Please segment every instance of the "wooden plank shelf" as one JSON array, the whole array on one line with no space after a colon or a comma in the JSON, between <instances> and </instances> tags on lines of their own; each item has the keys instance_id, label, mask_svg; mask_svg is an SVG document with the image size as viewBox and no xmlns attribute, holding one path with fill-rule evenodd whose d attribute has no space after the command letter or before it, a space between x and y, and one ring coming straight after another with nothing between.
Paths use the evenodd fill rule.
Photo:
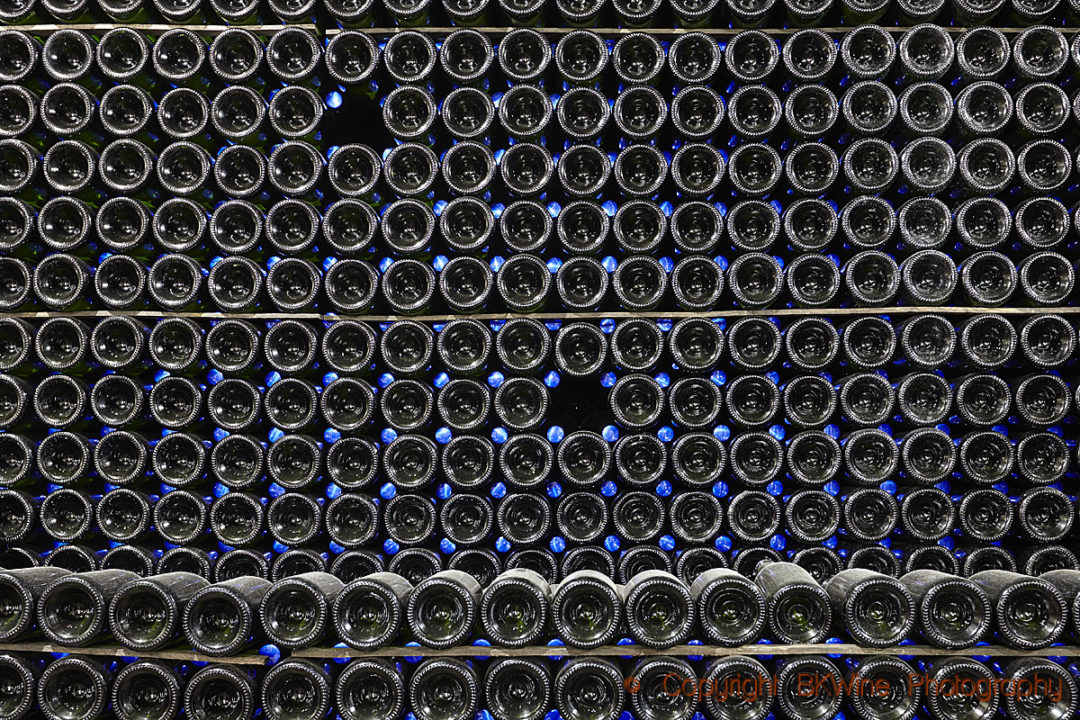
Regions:
<instances>
[{"instance_id":1,"label":"wooden plank shelf","mask_svg":"<svg viewBox=\"0 0 1080 720\"><path fill-rule=\"evenodd\" d=\"M56 653L123 658L128 657L177 661L220 663L235 665L265 665L268 657L256 654L245 654L221 658L213 657L181 648L177 648L155 651L141 651L113 645L93 645L85 647L68 647L45 643L24 642L26 643L0 643L0 653L10 652L21 653Z\"/></svg>"},{"instance_id":2,"label":"wooden plank shelf","mask_svg":"<svg viewBox=\"0 0 1080 720\"><path fill-rule=\"evenodd\" d=\"M749 656L779 656L827 654L865 656L896 655L910 656L1023 657L1080 657L1080 646L1056 646L1034 651L1027 651L1001 646L981 646L960 650L950 650L924 645L907 645L884 648L872 648L846 643L832 644L771 645L767 644L746 645L732 648L714 646L682 645L664 649L654 649L639 645L609 646L587 650L558 646L507 648L468 645L444 649L417 647L387 647L366 651L343 647L325 648L321 647L292 651L292 657L320 658L325 659L428 657L613 657L688 656L719 657L740 655Z\"/></svg>"},{"instance_id":3,"label":"wooden plank shelf","mask_svg":"<svg viewBox=\"0 0 1080 720\"><path fill-rule=\"evenodd\" d=\"M1059 645L1032 651L1028 651L996 645L985 645L959 650L949 650L926 645L906 645L883 648L873 648L847 643L825 643L821 644L758 644L729 647L694 645L680 645L669 648L655 649L639 645L609 646L586 650L560 646L535 646L520 648L509 648L468 645L442 649L413 646L397 646L368 650L358 650L346 647L315 647L281 653L283 657L322 659L445 657L471 658L500 657L562 658L579 657L640 657L663 656L695 657L824 655L867 656L891 655L925 657L959 656L974 657L1080 657L1080 646ZM58 653L123 658L140 658L250 666L261 666L267 663L268 657L251 653L227 657L211 657L189 650L178 648L155 651L138 651L114 645L93 645L86 647L67 647L47 643L24 642L20 643L0 643L0 653Z\"/></svg>"}]
</instances>

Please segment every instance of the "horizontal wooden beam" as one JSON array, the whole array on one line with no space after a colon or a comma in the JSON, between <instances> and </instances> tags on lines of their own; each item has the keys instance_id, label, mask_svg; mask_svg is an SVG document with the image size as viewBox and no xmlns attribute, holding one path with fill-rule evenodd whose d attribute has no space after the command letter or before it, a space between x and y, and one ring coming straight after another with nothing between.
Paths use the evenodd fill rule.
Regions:
<instances>
[{"instance_id":1,"label":"horizontal wooden beam","mask_svg":"<svg viewBox=\"0 0 1080 720\"><path fill-rule=\"evenodd\" d=\"M85 647L68 647L45 643L24 642L26 643L0 643L0 652L33 653L63 653L77 655L116 657L130 657L176 661L221 663L235 665L266 665L267 657L254 654L245 654L222 658L213 657L192 651L177 648L155 651L135 650L113 645L93 645Z\"/></svg>"},{"instance_id":2,"label":"horizontal wooden beam","mask_svg":"<svg viewBox=\"0 0 1080 720\"><path fill-rule=\"evenodd\" d=\"M810 644L788 645L755 644L730 648L714 646L682 645L664 649L654 649L639 645L621 646L609 646L587 650L558 646L548 646L517 648L504 648L468 645L444 649L417 647L387 647L366 651L344 647L322 648L309 648L291 652L293 657L336 659L380 657L390 658L411 657L609 657L688 656L719 657L738 655L751 656L779 656L825 654L869 656L883 655L926 656L950 656L1035 657L1080 656L1080 646L1059 646L1033 651L1028 651L1000 646L979 646L962 650L950 650L924 645L906 645L879 649L844 643L840 644Z\"/></svg>"}]
</instances>

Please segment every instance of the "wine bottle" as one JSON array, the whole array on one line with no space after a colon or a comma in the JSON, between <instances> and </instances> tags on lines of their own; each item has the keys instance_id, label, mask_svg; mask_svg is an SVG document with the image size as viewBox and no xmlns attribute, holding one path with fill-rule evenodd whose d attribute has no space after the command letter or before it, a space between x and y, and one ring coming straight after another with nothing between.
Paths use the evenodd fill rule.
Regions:
<instances>
[{"instance_id":1,"label":"wine bottle","mask_svg":"<svg viewBox=\"0 0 1080 720\"><path fill-rule=\"evenodd\" d=\"M1031 488L1023 492L1017 507L1017 518L1022 536L1038 543L1052 543L1060 540L1070 531L1075 515L1073 504L1069 497L1061 491L1054 488Z\"/></svg>"},{"instance_id":2,"label":"wine bottle","mask_svg":"<svg viewBox=\"0 0 1080 720\"><path fill-rule=\"evenodd\" d=\"M846 495L843 499L842 509L843 515L843 528L848 535L862 541L879 541L890 535L895 528L899 518L899 506L894 496L879 488L860 488Z\"/></svg>"},{"instance_id":3,"label":"wine bottle","mask_svg":"<svg viewBox=\"0 0 1080 720\"><path fill-rule=\"evenodd\" d=\"M433 537L436 527L436 514L431 502L419 495L407 494L400 494L391 499L382 508L382 522L389 538L400 545L413 546L423 544Z\"/></svg>"},{"instance_id":4,"label":"wine bottle","mask_svg":"<svg viewBox=\"0 0 1080 720\"><path fill-rule=\"evenodd\" d=\"M445 570L433 575L417 585L409 597L406 607L407 618L411 629L420 642L431 647L445 648L460 644L470 637L476 624L481 594L481 587L471 575L457 570Z\"/></svg>"},{"instance_id":5,"label":"wine bottle","mask_svg":"<svg viewBox=\"0 0 1080 720\"><path fill-rule=\"evenodd\" d=\"M265 675L261 684L261 703L268 717L280 720L286 717L295 717L314 720L325 716L330 711L333 680L330 668L313 660L298 658L291 658L274 665ZM302 693L302 699L297 700L297 693Z\"/></svg>"},{"instance_id":6,"label":"wine bottle","mask_svg":"<svg viewBox=\"0 0 1080 720\"><path fill-rule=\"evenodd\" d=\"M270 583L263 577L243 576L228 580L220 581L201 590L191 597L184 608L182 618L184 636L199 653L216 657L232 655L246 648L262 634L256 618L258 606L270 587Z\"/></svg>"},{"instance_id":7,"label":"wine bottle","mask_svg":"<svg viewBox=\"0 0 1080 720\"><path fill-rule=\"evenodd\" d=\"M585 720L590 717L599 720L612 720L619 716L626 703L626 692L622 672L612 663L604 659L576 658L566 662L556 675L554 687L555 705L561 715L569 720ZM587 705L581 704L585 697L591 698Z\"/></svg>"},{"instance_id":8,"label":"wine bottle","mask_svg":"<svg viewBox=\"0 0 1080 720\"><path fill-rule=\"evenodd\" d=\"M631 577L624 588L626 618L630 634L638 643L657 648L669 647L683 642L690 636L694 623L694 603L689 592L680 579L666 572L655 570L641 572ZM668 612L657 612L658 607L668 608Z\"/></svg>"},{"instance_id":9,"label":"wine bottle","mask_svg":"<svg viewBox=\"0 0 1080 720\"><path fill-rule=\"evenodd\" d=\"M846 632L860 644L875 647L885 647L893 645L906 638L915 623L916 610L912 594L897 580L889 576L862 569L845 569L825 581L824 587L831 601L833 612L839 616Z\"/></svg>"},{"instance_id":10,"label":"wine bottle","mask_svg":"<svg viewBox=\"0 0 1080 720\"><path fill-rule=\"evenodd\" d=\"M547 536L551 523L551 512L550 505L546 500L524 493L514 493L505 496L496 509L496 527L501 536L514 545L527 546L539 543Z\"/></svg>"},{"instance_id":11,"label":"wine bottle","mask_svg":"<svg viewBox=\"0 0 1080 720\"><path fill-rule=\"evenodd\" d=\"M841 678L835 664L824 656L811 655L780 660L776 662L777 670L774 682L777 706L781 715L792 720L799 718L817 718L818 720L835 715L844 697L839 689ZM811 696L796 689L800 678L813 677L823 684L821 691Z\"/></svg>"},{"instance_id":12,"label":"wine bottle","mask_svg":"<svg viewBox=\"0 0 1080 720\"><path fill-rule=\"evenodd\" d=\"M766 599L758 585L732 570L725 568L715 568L706 571L697 576L690 588L700 627L710 642L726 647L735 647L754 642L760 635L766 621Z\"/></svg>"},{"instance_id":13,"label":"wine bottle","mask_svg":"<svg viewBox=\"0 0 1080 720\"><path fill-rule=\"evenodd\" d=\"M91 529L94 517L94 500L86 493L70 488L63 488L48 495L42 499L39 509L39 515L42 528L49 537L61 541L72 542L92 536Z\"/></svg>"},{"instance_id":14,"label":"wine bottle","mask_svg":"<svg viewBox=\"0 0 1080 720\"><path fill-rule=\"evenodd\" d=\"M787 533L800 543L810 544L826 540L835 534L840 525L840 505L836 498L823 490L800 490L790 497L784 508L784 523Z\"/></svg>"},{"instance_id":15,"label":"wine bottle","mask_svg":"<svg viewBox=\"0 0 1080 720\"><path fill-rule=\"evenodd\" d=\"M569 646L587 649L609 644L615 637L620 627L623 614L623 594L610 578L594 570L579 570L566 575L553 590L551 610L555 635Z\"/></svg>"},{"instance_id":16,"label":"wine bottle","mask_svg":"<svg viewBox=\"0 0 1080 720\"><path fill-rule=\"evenodd\" d=\"M374 502L366 496L352 493L343 493L326 505L324 520L327 534L332 541L345 548L354 548L368 544L376 536L378 512Z\"/></svg>"},{"instance_id":17,"label":"wine bottle","mask_svg":"<svg viewBox=\"0 0 1080 720\"><path fill-rule=\"evenodd\" d=\"M679 494L672 503L670 511L671 532L677 539L690 545L714 542L720 533L723 517L723 511L717 498L712 494L699 491L690 491Z\"/></svg>"},{"instance_id":18,"label":"wine bottle","mask_svg":"<svg viewBox=\"0 0 1080 720\"><path fill-rule=\"evenodd\" d=\"M129 583L114 595L109 605L109 624L120 643L132 649L159 649L177 640L182 635L181 620L186 605L197 592L210 584L205 579L185 572L158 575Z\"/></svg>"},{"instance_id":19,"label":"wine bottle","mask_svg":"<svg viewBox=\"0 0 1080 720\"><path fill-rule=\"evenodd\" d=\"M983 590L992 604L997 622L997 635L1000 641L1012 647L1027 649L1036 649L1052 643L1066 630L1067 608L1064 598L1055 586L1044 580L1001 570L985 570L969 576L969 580ZM1035 610L1032 614L1020 611L1021 606Z\"/></svg>"},{"instance_id":20,"label":"wine bottle","mask_svg":"<svg viewBox=\"0 0 1080 720\"><path fill-rule=\"evenodd\" d=\"M1059 315L1037 315L1024 322L1020 329L1020 347L1025 359L1037 366L1046 368L1059 366L1073 356L1076 348L1071 332L1066 327L1067 323L1063 324Z\"/></svg>"},{"instance_id":21,"label":"wine bottle","mask_svg":"<svg viewBox=\"0 0 1080 720\"><path fill-rule=\"evenodd\" d=\"M344 586L340 580L324 572L308 572L275 582L259 603L259 615L263 630L277 646L297 649L316 644L325 633L331 604Z\"/></svg>"},{"instance_id":22,"label":"wine bottle","mask_svg":"<svg viewBox=\"0 0 1080 720\"><path fill-rule=\"evenodd\" d=\"M760 490L747 490L736 493L729 502L727 514L729 528L733 536L741 542L751 545L766 541L779 529L782 515L778 501L772 496Z\"/></svg>"},{"instance_id":23,"label":"wine bottle","mask_svg":"<svg viewBox=\"0 0 1080 720\"><path fill-rule=\"evenodd\" d=\"M762 720L770 714L775 702L775 696L771 690L773 686L768 682L769 672L763 664L752 657L741 655L733 655L713 660L708 664L701 682L716 688L730 688L726 695L721 692L706 693L701 699L705 711L710 718L721 718L725 716L730 701L738 702L746 711L746 720Z\"/></svg>"},{"instance_id":24,"label":"wine bottle","mask_svg":"<svg viewBox=\"0 0 1080 720\"><path fill-rule=\"evenodd\" d=\"M1033 684L1032 700L1041 707L1045 707L1053 712L1075 713L1075 679L1060 665L1052 661L1034 658L1019 658L1010 662L1003 668L1002 678L1017 687L1026 682L1033 682L1037 676L1044 684L1036 689ZM1033 715L1024 702L1005 693L1003 710L1015 717L1029 720Z\"/></svg>"},{"instance_id":25,"label":"wine bottle","mask_svg":"<svg viewBox=\"0 0 1080 720\"><path fill-rule=\"evenodd\" d=\"M475 714L480 700L479 680L473 668L464 661L454 658L429 658L421 663L411 675L408 691L409 703L420 720L466 720Z\"/></svg>"},{"instance_id":26,"label":"wine bottle","mask_svg":"<svg viewBox=\"0 0 1080 720\"><path fill-rule=\"evenodd\" d=\"M520 550L515 550L511 552L505 563L506 569L529 569L539 574L550 584L555 582L559 574L558 563L553 553L546 549L532 547Z\"/></svg>"},{"instance_id":27,"label":"wine bottle","mask_svg":"<svg viewBox=\"0 0 1080 720\"><path fill-rule=\"evenodd\" d=\"M346 720L361 720L374 717L399 715L405 707L405 687L401 673L390 661L378 658L354 660L338 675L334 691L334 707Z\"/></svg>"},{"instance_id":28,"label":"wine bottle","mask_svg":"<svg viewBox=\"0 0 1080 720\"><path fill-rule=\"evenodd\" d=\"M806 570L792 563L782 562L772 562L758 566L753 580L761 590L767 602L767 619L770 631L777 640L793 643L812 643L819 642L826 637L832 622L832 612L828 595Z\"/></svg>"},{"instance_id":29,"label":"wine bottle","mask_svg":"<svg viewBox=\"0 0 1080 720\"><path fill-rule=\"evenodd\" d=\"M184 689L184 712L193 715L214 713L213 708L223 703L225 707L234 708L237 715L244 716L255 713L258 703L256 693L258 685L258 675L252 671L244 671L238 666L223 664L210 664L199 669L191 675Z\"/></svg>"},{"instance_id":30,"label":"wine bottle","mask_svg":"<svg viewBox=\"0 0 1080 720\"><path fill-rule=\"evenodd\" d=\"M112 669L99 661L79 656L67 656L49 664L37 679L36 702L41 714L49 720L59 720L66 717L76 716L92 720L102 716L109 704L108 689L113 680Z\"/></svg>"},{"instance_id":31,"label":"wine bottle","mask_svg":"<svg viewBox=\"0 0 1080 720\"><path fill-rule=\"evenodd\" d=\"M114 677L110 691L111 706L118 717L124 720L133 720L148 711L147 705L164 711L167 716L174 716L180 712L182 697L183 668L176 668L158 660L138 660L122 668ZM153 700L147 700L143 693L152 695Z\"/></svg>"},{"instance_id":32,"label":"wine bottle","mask_svg":"<svg viewBox=\"0 0 1080 720\"><path fill-rule=\"evenodd\" d=\"M52 642L69 647L80 647L111 636L106 620L108 605L122 588L139 577L136 573L125 570L104 570L59 576L41 591L38 601L37 614L39 627Z\"/></svg>"},{"instance_id":33,"label":"wine bottle","mask_svg":"<svg viewBox=\"0 0 1080 720\"><path fill-rule=\"evenodd\" d=\"M44 590L55 580L70 574L65 568L46 566L7 570L0 572L0 587L7 596L14 601L4 606L0 619L0 639L4 642L14 642L29 636L36 630L36 606Z\"/></svg>"},{"instance_id":34,"label":"wine bottle","mask_svg":"<svg viewBox=\"0 0 1080 720\"><path fill-rule=\"evenodd\" d=\"M485 635L493 644L506 647L524 647L537 641L547 629L550 615L551 589L545 579L534 571L523 568L506 570L484 589L479 608L479 619Z\"/></svg>"},{"instance_id":35,"label":"wine bottle","mask_svg":"<svg viewBox=\"0 0 1080 720\"><path fill-rule=\"evenodd\" d=\"M912 538L926 542L935 542L950 534L955 528L955 519L956 511L950 495L937 488L920 488L909 492L905 493L901 503L900 514L900 525L904 533Z\"/></svg>"},{"instance_id":36,"label":"wine bottle","mask_svg":"<svg viewBox=\"0 0 1080 720\"><path fill-rule=\"evenodd\" d=\"M552 679L549 671L543 661L523 658L504 658L492 662L488 667L483 681L484 703L496 720L515 718L522 720L539 720L550 706L552 689Z\"/></svg>"},{"instance_id":37,"label":"wine bottle","mask_svg":"<svg viewBox=\"0 0 1080 720\"><path fill-rule=\"evenodd\" d=\"M454 438L442 448L441 465L445 477L452 486L459 489L476 487L485 483L494 471L496 462L494 447L488 439L476 436L459 436ZM373 465L369 465L372 477L375 471Z\"/></svg>"},{"instance_id":38,"label":"wine bottle","mask_svg":"<svg viewBox=\"0 0 1080 720\"><path fill-rule=\"evenodd\" d=\"M175 572L186 572L210 580L212 575L213 567L216 556L212 558L209 552L197 547L175 547L164 552L158 560L156 571L160 574Z\"/></svg>"},{"instance_id":39,"label":"wine bottle","mask_svg":"<svg viewBox=\"0 0 1080 720\"><path fill-rule=\"evenodd\" d=\"M1049 582L1060 592L1069 608L1070 623L1067 632L1071 633L1073 637L1077 637L1078 617L1076 613L1077 599L1077 594L1080 590L1080 574L1074 569L1055 569L1040 574L1039 579Z\"/></svg>"},{"instance_id":40,"label":"wine bottle","mask_svg":"<svg viewBox=\"0 0 1080 720\"><path fill-rule=\"evenodd\" d=\"M919 622L919 631L925 640L935 646L950 649L959 649L971 646L980 641L989 629L992 616L992 608L985 594L979 586L966 579L928 569L912 571L901 576L900 580L915 600Z\"/></svg>"},{"instance_id":41,"label":"wine bottle","mask_svg":"<svg viewBox=\"0 0 1080 720\"><path fill-rule=\"evenodd\" d=\"M885 683L888 687L897 689L895 693L889 693L887 697L882 694L872 697L864 693L855 693L850 700L853 711L862 720L869 720L883 714L889 714L900 720L909 720L914 717L923 702L923 689L913 679L916 673L910 664L894 656L884 655L870 658L854 658L850 663L850 669L846 679L853 686L868 687L862 683Z\"/></svg>"},{"instance_id":42,"label":"wine bottle","mask_svg":"<svg viewBox=\"0 0 1080 720\"><path fill-rule=\"evenodd\" d=\"M135 542L149 529L152 512L150 500L144 493L128 488L117 488L106 493L97 504L95 508L95 518L102 534L112 542Z\"/></svg>"}]
</instances>

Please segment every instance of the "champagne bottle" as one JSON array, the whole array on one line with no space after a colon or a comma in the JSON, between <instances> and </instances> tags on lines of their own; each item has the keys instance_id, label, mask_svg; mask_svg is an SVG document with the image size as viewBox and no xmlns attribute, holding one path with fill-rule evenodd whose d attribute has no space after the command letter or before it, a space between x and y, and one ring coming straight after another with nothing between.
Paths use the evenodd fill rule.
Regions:
<instances>
[{"instance_id":1,"label":"champagne bottle","mask_svg":"<svg viewBox=\"0 0 1080 720\"><path fill-rule=\"evenodd\" d=\"M522 658L504 658L492 662L488 667L483 682L484 700L489 712L498 720L517 718L521 720L539 720L550 706L552 689L552 679L548 668L542 661Z\"/></svg>"},{"instance_id":2,"label":"champagne bottle","mask_svg":"<svg viewBox=\"0 0 1080 720\"><path fill-rule=\"evenodd\" d=\"M258 704L256 693L258 686L258 676L255 672L243 670L237 666L222 664L211 664L203 667L192 674L184 688L184 712L194 715L215 713L214 708L223 703L225 707L234 708L237 715L246 716L255 712Z\"/></svg>"},{"instance_id":3,"label":"champagne bottle","mask_svg":"<svg viewBox=\"0 0 1080 720\"><path fill-rule=\"evenodd\" d=\"M461 660L454 658L429 658L420 664L413 673L408 688L409 703L420 720L466 720L474 715L480 700L479 680L473 668Z\"/></svg>"},{"instance_id":4,"label":"champagne bottle","mask_svg":"<svg viewBox=\"0 0 1080 720\"><path fill-rule=\"evenodd\" d=\"M362 720L369 718L400 715L405 705L405 685L400 671L387 659L355 659L338 675L334 691L334 707L346 720Z\"/></svg>"},{"instance_id":5,"label":"champagne bottle","mask_svg":"<svg viewBox=\"0 0 1080 720\"><path fill-rule=\"evenodd\" d=\"M109 623L121 644L132 649L158 649L176 641L182 635L181 620L186 605L197 592L210 585L204 578L184 572L159 575L129 583L113 596L109 605Z\"/></svg>"},{"instance_id":6,"label":"champagne bottle","mask_svg":"<svg viewBox=\"0 0 1080 720\"><path fill-rule=\"evenodd\" d=\"M1067 608L1063 597L1056 587L1046 581L1000 570L986 570L971 575L969 580L981 588L993 605L998 624L997 632L999 640L1011 647L1035 649L1054 642L1064 631L1066 626ZM1032 610L1031 614L1021 608Z\"/></svg>"},{"instance_id":7,"label":"champagne bottle","mask_svg":"<svg viewBox=\"0 0 1080 720\"><path fill-rule=\"evenodd\" d=\"M824 656L807 655L778 661L774 683L778 709L783 716L792 720L799 718L811 718L822 720L835 714L843 699L839 688L840 676L835 664ZM796 689L800 678L813 677L822 683L821 692L812 694L801 693Z\"/></svg>"},{"instance_id":8,"label":"champagne bottle","mask_svg":"<svg viewBox=\"0 0 1080 720\"><path fill-rule=\"evenodd\" d=\"M810 643L819 642L826 637L832 622L832 612L828 595L806 570L792 563L782 562L773 562L760 565L753 579L767 600L767 619L771 634L778 640L791 643Z\"/></svg>"},{"instance_id":9,"label":"champagne bottle","mask_svg":"<svg viewBox=\"0 0 1080 720\"><path fill-rule=\"evenodd\" d=\"M92 720L102 716L109 704L108 689L113 680L112 670L96 660L78 656L67 656L49 664L42 672L38 679L36 697L37 705L43 716L49 720L59 720L65 717L77 716Z\"/></svg>"},{"instance_id":10,"label":"champagne bottle","mask_svg":"<svg viewBox=\"0 0 1080 720\"><path fill-rule=\"evenodd\" d=\"M913 571L901 576L900 581L908 590L916 602L920 633L926 641L937 647L956 649L969 647L980 641L989 629L992 616L992 608L985 594L979 586L966 579L927 569Z\"/></svg>"},{"instance_id":11,"label":"champagne bottle","mask_svg":"<svg viewBox=\"0 0 1080 720\"><path fill-rule=\"evenodd\" d=\"M891 646L906 638L915 622L916 611L913 599L907 588L894 578L882 574L860 569L847 569L836 574L825 583L824 587L829 596L834 612L841 616L844 629L860 644L876 647Z\"/></svg>"},{"instance_id":12,"label":"champagne bottle","mask_svg":"<svg viewBox=\"0 0 1080 720\"><path fill-rule=\"evenodd\" d=\"M626 703L626 692L622 673L614 664L604 659L576 658L565 663L556 675L554 687L555 705L561 715L569 720L585 720L590 717L599 720L612 720L619 716Z\"/></svg>"},{"instance_id":13,"label":"champagne bottle","mask_svg":"<svg viewBox=\"0 0 1080 720\"><path fill-rule=\"evenodd\" d=\"M477 619L481 593L481 588L472 576L458 570L444 570L419 583L409 597L406 608L407 617L411 630L422 643L431 647L445 648L460 644L471 636Z\"/></svg>"},{"instance_id":14,"label":"champagne bottle","mask_svg":"<svg viewBox=\"0 0 1080 720\"><path fill-rule=\"evenodd\" d=\"M35 567L3 571L0 575L0 589L12 602L3 606L4 611L0 617L0 640L11 642L27 637L34 632L36 625L35 613L37 603L46 587L55 580L70 574L68 570L57 567Z\"/></svg>"},{"instance_id":15,"label":"champagne bottle","mask_svg":"<svg viewBox=\"0 0 1080 720\"><path fill-rule=\"evenodd\" d=\"M693 598L699 625L710 642L727 647L735 647L750 643L760 636L766 620L766 600L759 586L734 571L724 568L714 568L699 574L690 587L690 593Z\"/></svg>"},{"instance_id":16,"label":"champagne bottle","mask_svg":"<svg viewBox=\"0 0 1080 720\"><path fill-rule=\"evenodd\" d=\"M124 586L137 579L136 573L125 570L104 570L66 575L57 578L43 589L38 600L38 619L39 627L51 641L63 646L79 647L110 636L106 621L108 605Z\"/></svg>"},{"instance_id":17,"label":"champagne bottle","mask_svg":"<svg viewBox=\"0 0 1080 720\"><path fill-rule=\"evenodd\" d=\"M280 647L301 648L318 643L325 633L331 604L344 586L340 580L324 572L308 572L275 582L259 602L259 615L263 630L270 639Z\"/></svg>"},{"instance_id":18,"label":"champagne bottle","mask_svg":"<svg viewBox=\"0 0 1080 720\"><path fill-rule=\"evenodd\" d=\"M623 613L623 594L609 578L593 570L579 570L568 575L554 588L551 611L556 636L571 647L592 648L608 644L615 638L620 626Z\"/></svg>"},{"instance_id":19,"label":"champagne bottle","mask_svg":"<svg viewBox=\"0 0 1080 720\"><path fill-rule=\"evenodd\" d=\"M917 712L923 701L923 688L914 683L915 671L908 663L894 656L886 655L869 658L852 659L847 681L852 686L870 687L862 683L878 684L883 683L882 687L896 688L894 693L855 693L850 700L851 707L861 720L868 720L888 714L899 720L910 720Z\"/></svg>"},{"instance_id":20,"label":"champagne bottle","mask_svg":"<svg viewBox=\"0 0 1080 720\"><path fill-rule=\"evenodd\" d=\"M479 609L480 624L486 636L494 644L507 647L521 647L529 645L540 639L547 628L550 615L551 590L546 580L533 571L523 568L508 570L501 574L484 590Z\"/></svg>"}]
</instances>

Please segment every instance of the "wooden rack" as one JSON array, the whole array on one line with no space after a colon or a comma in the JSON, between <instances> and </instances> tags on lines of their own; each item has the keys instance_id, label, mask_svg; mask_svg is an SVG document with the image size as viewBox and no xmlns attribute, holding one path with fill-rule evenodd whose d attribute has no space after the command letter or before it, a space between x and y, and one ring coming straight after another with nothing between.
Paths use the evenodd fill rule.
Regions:
<instances>
[{"instance_id":1,"label":"wooden rack","mask_svg":"<svg viewBox=\"0 0 1080 720\"><path fill-rule=\"evenodd\" d=\"M375 650L363 651L345 647L316 647L282 653L283 657L337 660L368 658L418 658L441 657L471 658L504 657L556 658L575 657L641 657L664 656L696 657L826 655L865 656L890 655L924 657L960 656L969 657L1080 657L1080 646L1061 645L1030 651L994 645L983 645L961 650L950 650L924 645L905 645L883 648L872 648L846 643L782 645L762 644L746 645L732 648L700 645L679 645L671 648L655 649L639 645L609 646L586 650L557 646L539 646L519 648L506 648L470 645L441 649L412 646L383 647ZM33 653L59 653L124 658L140 658L250 666L266 665L268 657L251 653L219 658L177 648L157 651L139 651L113 645L96 645L75 648L43 643L0 643L0 652Z\"/></svg>"}]
</instances>

